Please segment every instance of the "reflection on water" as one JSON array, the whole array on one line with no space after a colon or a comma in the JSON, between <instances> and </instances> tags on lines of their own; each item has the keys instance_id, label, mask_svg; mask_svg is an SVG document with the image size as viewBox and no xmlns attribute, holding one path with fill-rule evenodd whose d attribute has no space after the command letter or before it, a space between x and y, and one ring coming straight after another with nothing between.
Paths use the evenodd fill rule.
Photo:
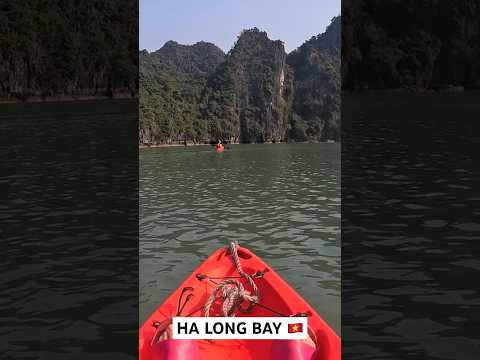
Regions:
<instances>
[{"instance_id":1,"label":"reflection on water","mask_svg":"<svg viewBox=\"0 0 480 360\"><path fill-rule=\"evenodd\" d=\"M421 359L479 359L480 349L478 341L480 310L480 295L477 280L480 268L477 243L480 239L480 205L478 155L480 136L478 130L478 94L410 95L385 94L347 96L343 97L342 200L342 291L343 354L350 359L398 359L397 354L403 354L402 358Z\"/></svg>"},{"instance_id":2,"label":"reflection on water","mask_svg":"<svg viewBox=\"0 0 480 360\"><path fill-rule=\"evenodd\" d=\"M191 271L212 252L232 240L236 240L256 253L277 271L340 333L340 176L339 144L268 144L262 145L235 145L218 155L209 146L145 150L140 152L140 321L144 320Z\"/></svg>"}]
</instances>

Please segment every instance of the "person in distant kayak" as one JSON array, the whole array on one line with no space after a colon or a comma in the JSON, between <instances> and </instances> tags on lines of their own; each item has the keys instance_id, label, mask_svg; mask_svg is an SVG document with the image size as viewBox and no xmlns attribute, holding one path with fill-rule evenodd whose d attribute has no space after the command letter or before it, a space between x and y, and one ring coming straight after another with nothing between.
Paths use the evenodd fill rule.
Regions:
<instances>
[{"instance_id":1,"label":"person in distant kayak","mask_svg":"<svg viewBox=\"0 0 480 360\"><path fill-rule=\"evenodd\" d=\"M216 145L216 150L219 151L223 150L224 148L223 144L222 144L221 140L218 140L218 143Z\"/></svg>"}]
</instances>

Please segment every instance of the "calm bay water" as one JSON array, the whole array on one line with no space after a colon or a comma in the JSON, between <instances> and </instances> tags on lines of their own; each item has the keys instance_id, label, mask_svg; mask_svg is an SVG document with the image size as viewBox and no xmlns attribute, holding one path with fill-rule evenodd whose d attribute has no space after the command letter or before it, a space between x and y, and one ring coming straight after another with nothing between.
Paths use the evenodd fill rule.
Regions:
<instances>
[{"instance_id":1,"label":"calm bay water","mask_svg":"<svg viewBox=\"0 0 480 360\"><path fill-rule=\"evenodd\" d=\"M420 359L429 360L450 359L475 360L480 358L479 330L480 326L480 292L477 279L480 269L480 210L480 168L478 159L480 139L478 116L480 111L479 92L468 92L456 94L440 94L370 93L346 94L342 97L342 141L342 355L349 359Z\"/></svg>"},{"instance_id":2,"label":"calm bay water","mask_svg":"<svg viewBox=\"0 0 480 360\"><path fill-rule=\"evenodd\" d=\"M208 146L149 149L140 151L140 322L144 321L179 284L188 275L213 251L233 240L250 249L262 258L305 298L340 335L340 203L340 144L266 144L261 145L234 145L221 154L217 154Z\"/></svg>"},{"instance_id":3,"label":"calm bay water","mask_svg":"<svg viewBox=\"0 0 480 360\"><path fill-rule=\"evenodd\" d=\"M138 102L134 100L126 100L7 104L0 105L0 236L2 242L0 310L1 359L137 359L138 289L138 202L137 191L138 179L137 154Z\"/></svg>"}]
</instances>

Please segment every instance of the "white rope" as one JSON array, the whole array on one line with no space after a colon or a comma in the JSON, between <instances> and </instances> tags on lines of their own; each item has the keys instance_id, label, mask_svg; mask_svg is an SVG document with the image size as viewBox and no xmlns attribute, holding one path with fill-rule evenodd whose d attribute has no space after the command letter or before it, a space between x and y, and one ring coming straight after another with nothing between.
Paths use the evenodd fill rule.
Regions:
<instances>
[{"instance_id":1,"label":"white rope","mask_svg":"<svg viewBox=\"0 0 480 360\"><path fill-rule=\"evenodd\" d=\"M252 277L243 271L238 254L236 242L231 241L229 247L231 256L237 271L241 277L245 279L255 295L251 295L251 292L245 289L243 285L240 281L229 279L223 281L215 287L212 293L206 302L204 308L205 316L208 317L210 312L210 308L218 297L222 300L222 315L226 317L234 316L236 310L238 309L243 312L250 312L255 304L260 301L260 297L259 290ZM244 301L250 302L247 308L242 308L241 306Z\"/></svg>"}]
</instances>

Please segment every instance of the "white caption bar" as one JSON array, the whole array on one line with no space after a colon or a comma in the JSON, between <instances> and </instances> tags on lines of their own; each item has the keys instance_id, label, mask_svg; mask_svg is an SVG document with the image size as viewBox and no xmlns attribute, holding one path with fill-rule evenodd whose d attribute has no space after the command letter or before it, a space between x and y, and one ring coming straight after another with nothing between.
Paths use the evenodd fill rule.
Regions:
<instances>
[{"instance_id":1,"label":"white caption bar","mask_svg":"<svg viewBox=\"0 0 480 360\"><path fill-rule=\"evenodd\" d=\"M174 317L172 323L172 333L173 339L289 339L302 340L308 338L308 326L307 317L207 317Z\"/></svg>"}]
</instances>

